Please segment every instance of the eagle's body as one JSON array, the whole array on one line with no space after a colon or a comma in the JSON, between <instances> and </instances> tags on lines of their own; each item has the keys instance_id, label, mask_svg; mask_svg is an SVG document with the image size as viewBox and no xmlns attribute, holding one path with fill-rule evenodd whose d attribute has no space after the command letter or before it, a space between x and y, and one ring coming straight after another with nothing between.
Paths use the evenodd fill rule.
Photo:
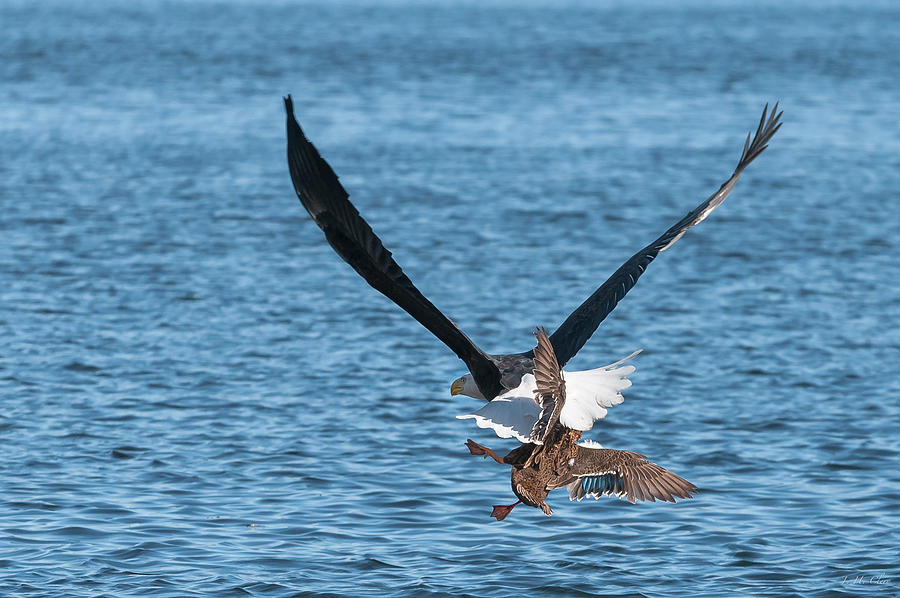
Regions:
<instances>
[{"instance_id":1,"label":"eagle's body","mask_svg":"<svg viewBox=\"0 0 900 598\"><path fill-rule=\"evenodd\" d=\"M592 370L561 372L566 384L568 399L561 409L560 421L570 428L581 431L590 430L595 420L605 417L608 409L623 402L622 392L631 386L631 381L626 377L636 370L633 365L622 365L640 352L636 351L618 362ZM523 376L517 387L495 398L473 413L457 416L458 419L473 419L479 427L493 430L500 438L515 438L524 443L529 441L531 431L540 416L541 408L534 398L538 385L533 371Z\"/></svg>"}]
</instances>

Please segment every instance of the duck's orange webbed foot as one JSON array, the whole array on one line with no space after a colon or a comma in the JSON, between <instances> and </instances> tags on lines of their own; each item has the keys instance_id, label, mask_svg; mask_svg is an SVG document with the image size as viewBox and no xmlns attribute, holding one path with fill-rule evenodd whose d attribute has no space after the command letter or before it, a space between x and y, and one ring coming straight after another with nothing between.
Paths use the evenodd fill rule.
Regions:
<instances>
[{"instance_id":1,"label":"duck's orange webbed foot","mask_svg":"<svg viewBox=\"0 0 900 598\"><path fill-rule=\"evenodd\" d=\"M491 517L495 517L499 521L501 521L507 517L514 507L521 503L521 499L515 503L511 505L494 505L492 510Z\"/></svg>"},{"instance_id":2,"label":"duck's orange webbed foot","mask_svg":"<svg viewBox=\"0 0 900 598\"><path fill-rule=\"evenodd\" d=\"M499 463L503 464L505 462L499 457L498 457L494 451L475 442L468 438L466 445L469 449L472 455L481 455L485 457L490 457Z\"/></svg>"}]
</instances>

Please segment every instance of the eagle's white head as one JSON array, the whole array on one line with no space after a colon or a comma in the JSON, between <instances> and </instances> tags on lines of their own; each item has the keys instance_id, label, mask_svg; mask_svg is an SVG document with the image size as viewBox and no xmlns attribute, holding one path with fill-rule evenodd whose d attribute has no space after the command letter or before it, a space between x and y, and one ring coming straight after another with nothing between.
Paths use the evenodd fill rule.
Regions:
<instances>
[{"instance_id":1,"label":"eagle's white head","mask_svg":"<svg viewBox=\"0 0 900 598\"><path fill-rule=\"evenodd\" d=\"M460 394L474 398L483 400L487 400L478 388L473 376L470 374L466 374L453 382L451 386L451 396L461 395Z\"/></svg>"}]
</instances>

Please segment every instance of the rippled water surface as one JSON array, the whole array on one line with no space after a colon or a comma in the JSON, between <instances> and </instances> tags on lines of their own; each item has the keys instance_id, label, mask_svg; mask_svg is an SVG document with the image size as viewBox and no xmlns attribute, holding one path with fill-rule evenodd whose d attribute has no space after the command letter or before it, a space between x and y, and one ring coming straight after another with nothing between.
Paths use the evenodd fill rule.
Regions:
<instances>
[{"instance_id":1,"label":"rippled water surface","mask_svg":"<svg viewBox=\"0 0 900 598\"><path fill-rule=\"evenodd\" d=\"M28 596L448 596L773 596L892 595L899 591L900 319L900 9L893 3L580 3L304 3L239 0L129 3L5 0L0 6L0 388L0 594ZM608 446L641 451L700 486L697 499L675 504L569 503L562 491L550 496L554 517L522 507L501 524L488 517L491 505L513 502L507 469L467 455L466 437L501 450L513 446L453 417L478 403L449 395L449 383L465 370L452 353L339 261L294 197L285 163L282 94L293 93L299 119L379 234L421 290L489 352L525 350L538 323L553 328L625 259L713 191L729 174L765 102L782 100L785 125L722 208L657 260L570 367L597 367L643 347L626 401L588 434Z\"/></svg>"}]
</instances>

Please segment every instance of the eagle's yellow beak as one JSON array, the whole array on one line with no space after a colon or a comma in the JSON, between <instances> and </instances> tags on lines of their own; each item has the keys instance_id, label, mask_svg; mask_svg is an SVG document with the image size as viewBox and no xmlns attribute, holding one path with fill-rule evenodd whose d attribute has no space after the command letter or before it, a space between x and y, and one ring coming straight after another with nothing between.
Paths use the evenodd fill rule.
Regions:
<instances>
[{"instance_id":1,"label":"eagle's yellow beak","mask_svg":"<svg viewBox=\"0 0 900 598\"><path fill-rule=\"evenodd\" d=\"M452 383L451 388L451 396L459 395L463 393L464 383L464 378L459 378Z\"/></svg>"}]
</instances>

